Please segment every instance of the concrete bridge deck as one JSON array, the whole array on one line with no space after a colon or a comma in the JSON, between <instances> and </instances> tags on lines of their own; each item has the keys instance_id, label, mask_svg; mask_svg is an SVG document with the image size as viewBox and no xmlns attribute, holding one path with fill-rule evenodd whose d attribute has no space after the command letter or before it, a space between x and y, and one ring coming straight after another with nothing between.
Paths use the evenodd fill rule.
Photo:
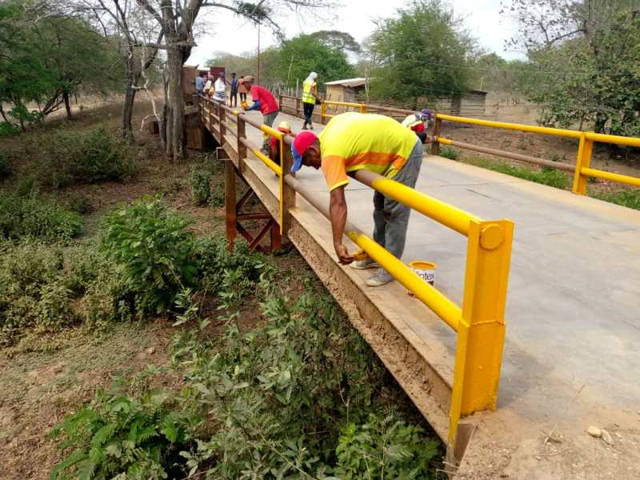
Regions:
<instances>
[{"instance_id":1,"label":"concrete bridge deck","mask_svg":"<svg viewBox=\"0 0 640 480\"><path fill-rule=\"evenodd\" d=\"M506 317L507 331L497 410L466 418L477 426L459 471L463 478L610 478L640 478L640 212L439 157L426 156L416 189L484 218L509 218L516 223ZM364 296L397 328L402 330L445 382L452 382L455 336L435 315L397 283L378 288L365 287L364 281L371 273L337 265L325 266L311 258L307 259L347 312L353 307L362 318L368 315L349 297ZM467 239L413 211L404 260L424 259L438 263L436 287L461 305ZM291 237L303 255L314 256L301 245L312 237L328 256L334 257L329 222L298 196ZM353 179L346 190L350 221L367 233L372 231L372 190ZM271 210L265 191L277 196L277 177L257 159L247 161L247 176L262 182L260 198ZM321 173L305 167L296 177L307 189L328 202L328 192ZM446 428L446 413L436 403L418 405L440 436ZM394 338L381 329L375 349L388 349L381 357L389 367L394 355L407 355L400 349L394 353ZM587 435L584 430L592 425L607 429L612 436L613 446ZM342 296L335 275L346 275L358 289L348 290ZM286 118L297 132L301 127L301 120L281 113L274 124ZM261 143L261 132L248 126L247 135L256 146ZM398 379L411 396L411 379ZM375 332L362 333L371 344ZM260 121L260 115L251 112L248 117Z\"/></svg>"}]
</instances>

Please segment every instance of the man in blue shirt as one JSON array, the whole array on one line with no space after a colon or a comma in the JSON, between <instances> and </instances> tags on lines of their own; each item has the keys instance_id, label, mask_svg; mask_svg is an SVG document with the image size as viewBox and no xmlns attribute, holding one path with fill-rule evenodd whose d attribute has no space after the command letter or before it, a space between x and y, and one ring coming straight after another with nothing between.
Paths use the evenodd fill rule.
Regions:
<instances>
[{"instance_id":1,"label":"man in blue shirt","mask_svg":"<svg viewBox=\"0 0 640 480\"><path fill-rule=\"evenodd\" d=\"M204 77L205 73L200 72L196 78L195 80L196 92L198 95L202 95L204 88L205 82Z\"/></svg>"}]
</instances>

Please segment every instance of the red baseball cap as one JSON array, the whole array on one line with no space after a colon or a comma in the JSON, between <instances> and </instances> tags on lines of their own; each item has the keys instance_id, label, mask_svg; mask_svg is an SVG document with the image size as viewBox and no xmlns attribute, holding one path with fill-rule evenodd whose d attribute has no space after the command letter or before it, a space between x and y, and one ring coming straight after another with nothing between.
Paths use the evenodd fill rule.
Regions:
<instances>
[{"instance_id":1,"label":"red baseball cap","mask_svg":"<svg viewBox=\"0 0 640 480\"><path fill-rule=\"evenodd\" d=\"M307 149L317 140L317 136L312 132L308 131L304 131L298 134L297 134L291 146L292 154L294 158L294 162L291 169L291 173L295 173L301 168L302 164L302 158Z\"/></svg>"}]
</instances>

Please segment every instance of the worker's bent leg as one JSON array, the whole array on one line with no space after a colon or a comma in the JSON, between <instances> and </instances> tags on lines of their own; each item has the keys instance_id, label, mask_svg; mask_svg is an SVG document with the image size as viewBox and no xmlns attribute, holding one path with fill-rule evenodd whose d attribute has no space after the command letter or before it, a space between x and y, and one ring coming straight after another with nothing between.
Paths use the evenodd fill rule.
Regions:
<instances>
[{"instance_id":1,"label":"worker's bent leg","mask_svg":"<svg viewBox=\"0 0 640 480\"><path fill-rule=\"evenodd\" d=\"M384 246L393 255L400 259L403 253L406 241L406 234L411 211L409 207L389 198L384 198L383 217L385 221L385 241ZM413 188L416 183L422 163L423 150L421 142L418 140L409 158L404 166L396 175L393 180Z\"/></svg>"},{"instance_id":2,"label":"worker's bent leg","mask_svg":"<svg viewBox=\"0 0 640 480\"><path fill-rule=\"evenodd\" d=\"M379 244L384 247L385 245L385 232L386 222L384 210L384 205L385 197L380 193L376 191L373 198L374 204L374 212L373 216L374 220L374 229L373 236L375 241Z\"/></svg>"},{"instance_id":3,"label":"worker's bent leg","mask_svg":"<svg viewBox=\"0 0 640 480\"><path fill-rule=\"evenodd\" d=\"M272 127L275 119L278 115L278 111L277 111L264 115L263 122L266 126ZM264 153L268 153L270 144L270 135L266 133L263 133L263 147L262 149Z\"/></svg>"}]
</instances>

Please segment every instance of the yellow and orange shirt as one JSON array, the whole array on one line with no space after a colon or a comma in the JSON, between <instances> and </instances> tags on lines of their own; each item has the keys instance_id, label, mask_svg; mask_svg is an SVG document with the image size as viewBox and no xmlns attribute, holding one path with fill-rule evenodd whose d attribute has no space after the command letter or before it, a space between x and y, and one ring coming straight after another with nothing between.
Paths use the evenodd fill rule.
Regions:
<instances>
[{"instance_id":1,"label":"yellow and orange shirt","mask_svg":"<svg viewBox=\"0 0 640 480\"><path fill-rule=\"evenodd\" d=\"M319 135L322 159L321 166L330 191L349 183L347 173L365 169L392 178L404 165L418 141L415 134L390 117L374 114L361 114L354 111L337 115L331 119Z\"/></svg>"}]
</instances>

